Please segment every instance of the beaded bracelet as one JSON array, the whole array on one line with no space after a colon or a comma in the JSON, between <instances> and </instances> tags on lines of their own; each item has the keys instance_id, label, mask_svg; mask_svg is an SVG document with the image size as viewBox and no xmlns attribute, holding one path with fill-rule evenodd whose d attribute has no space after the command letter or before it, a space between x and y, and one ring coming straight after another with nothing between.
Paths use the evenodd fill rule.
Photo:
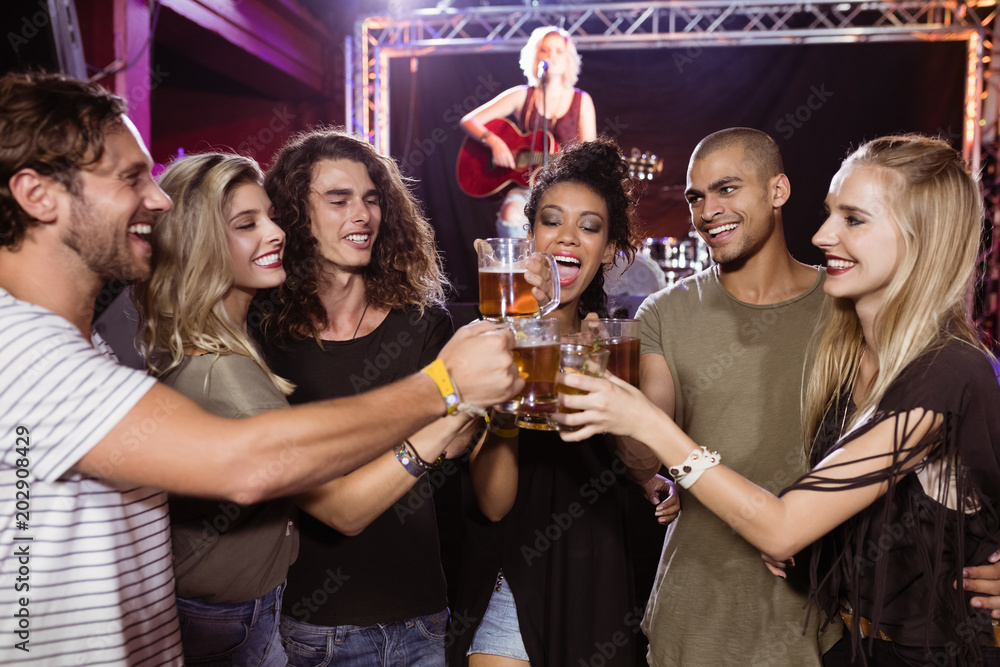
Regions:
<instances>
[{"instance_id":1,"label":"beaded bracelet","mask_svg":"<svg viewBox=\"0 0 1000 667\"><path fill-rule=\"evenodd\" d=\"M700 477L704 471L719 464L722 456L716 451L709 451L704 445L698 449L692 451L684 462L678 466L669 467L668 471L676 483L680 484L682 488L689 489Z\"/></svg>"},{"instance_id":2,"label":"beaded bracelet","mask_svg":"<svg viewBox=\"0 0 1000 667\"><path fill-rule=\"evenodd\" d=\"M409 474L419 478L425 471L417 465L416 459L407 448L406 441L404 441L394 451L395 456Z\"/></svg>"}]
</instances>

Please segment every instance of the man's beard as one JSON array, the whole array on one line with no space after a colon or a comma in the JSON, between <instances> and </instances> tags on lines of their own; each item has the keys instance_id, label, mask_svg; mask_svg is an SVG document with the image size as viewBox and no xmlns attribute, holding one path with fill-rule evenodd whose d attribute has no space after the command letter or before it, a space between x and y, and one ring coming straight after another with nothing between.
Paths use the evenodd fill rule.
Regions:
<instances>
[{"instance_id":1,"label":"man's beard","mask_svg":"<svg viewBox=\"0 0 1000 667\"><path fill-rule=\"evenodd\" d=\"M77 254L89 269L104 282L115 279L125 282L133 282L149 277L149 267L147 263L136 258L132 253L129 240L125 230L118 230L100 220L100 212L83 196L74 197L71 211L70 224L62 236L62 242Z\"/></svg>"}]
</instances>

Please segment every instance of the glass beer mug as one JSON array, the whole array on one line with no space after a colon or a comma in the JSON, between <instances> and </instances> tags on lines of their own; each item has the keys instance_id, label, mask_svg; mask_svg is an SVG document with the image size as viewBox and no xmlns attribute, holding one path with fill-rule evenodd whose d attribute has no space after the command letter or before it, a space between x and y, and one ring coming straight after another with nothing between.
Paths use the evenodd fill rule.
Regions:
<instances>
[{"instance_id":1,"label":"glass beer mug","mask_svg":"<svg viewBox=\"0 0 1000 667\"><path fill-rule=\"evenodd\" d=\"M480 308L481 317L495 320L509 317L528 316L545 316L557 307L560 301L559 275L554 257L548 253L541 253L549 260L552 279L551 300L541 307L531 293L532 287L525 278L525 262L534 251L534 240L519 238L494 238L477 241L476 246L478 257Z\"/></svg>"},{"instance_id":2,"label":"glass beer mug","mask_svg":"<svg viewBox=\"0 0 1000 667\"><path fill-rule=\"evenodd\" d=\"M526 382L519 396L499 406L501 410L518 414L517 424L523 427L548 430L549 424L546 415L558 410L557 383L560 360L560 321L554 318L521 318L508 319L505 326L514 332L515 341L512 353L519 374Z\"/></svg>"}]
</instances>

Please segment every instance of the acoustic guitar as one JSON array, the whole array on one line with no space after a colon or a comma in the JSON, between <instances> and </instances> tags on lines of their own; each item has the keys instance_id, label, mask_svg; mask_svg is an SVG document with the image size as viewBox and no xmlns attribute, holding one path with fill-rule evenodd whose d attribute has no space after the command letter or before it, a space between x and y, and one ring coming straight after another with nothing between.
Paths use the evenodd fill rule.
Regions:
<instances>
[{"instance_id":1,"label":"acoustic guitar","mask_svg":"<svg viewBox=\"0 0 1000 667\"><path fill-rule=\"evenodd\" d=\"M523 134L515 124L503 117L486 122L485 127L508 145L515 161L515 168L510 169L494 165L492 150L487 146L467 135L460 147L456 167L456 174L459 186L468 195L479 198L498 193L510 184L529 189L531 174L542 165L546 146L550 154L557 153L559 147L551 132L537 131Z\"/></svg>"},{"instance_id":2,"label":"acoustic guitar","mask_svg":"<svg viewBox=\"0 0 1000 667\"><path fill-rule=\"evenodd\" d=\"M494 165L492 149L467 135L459 149L456 167L456 177L461 190L472 197L482 198L498 193L511 184L519 187L530 188L530 179L535 170L542 166L546 143L550 154L558 152L559 146L551 132L537 131L523 134L515 124L503 117L486 122L485 127L506 143L515 159L515 168L511 169ZM662 170L662 158L633 148L629 158L630 176L643 180L650 180Z\"/></svg>"}]
</instances>

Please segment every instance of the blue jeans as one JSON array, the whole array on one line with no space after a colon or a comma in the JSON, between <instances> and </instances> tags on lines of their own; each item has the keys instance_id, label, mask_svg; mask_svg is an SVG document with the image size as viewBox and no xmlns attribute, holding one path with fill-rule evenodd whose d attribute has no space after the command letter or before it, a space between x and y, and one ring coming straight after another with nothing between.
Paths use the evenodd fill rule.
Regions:
<instances>
[{"instance_id":1,"label":"blue jeans","mask_svg":"<svg viewBox=\"0 0 1000 667\"><path fill-rule=\"evenodd\" d=\"M287 663L280 639L279 622L284 583L260 598L243 603L208 604L199 599L176 599L185 663L205 667L284 667Z\"/></svg>"},{"instance_id":2,"label":"blue jeans","mask_svg":"<svg viewBox=\"0 0 1000 667\"><path fill-rule=\"evenodd\" d=\"M449 612L445 610L432 615L419 617L395 623L361 626L349 625L326 627L299 622L287 616L281 616L280 629L290 667L323 667L330 665L341 667L445 667L445 639Z\"/></svg>"}]
</instances>

